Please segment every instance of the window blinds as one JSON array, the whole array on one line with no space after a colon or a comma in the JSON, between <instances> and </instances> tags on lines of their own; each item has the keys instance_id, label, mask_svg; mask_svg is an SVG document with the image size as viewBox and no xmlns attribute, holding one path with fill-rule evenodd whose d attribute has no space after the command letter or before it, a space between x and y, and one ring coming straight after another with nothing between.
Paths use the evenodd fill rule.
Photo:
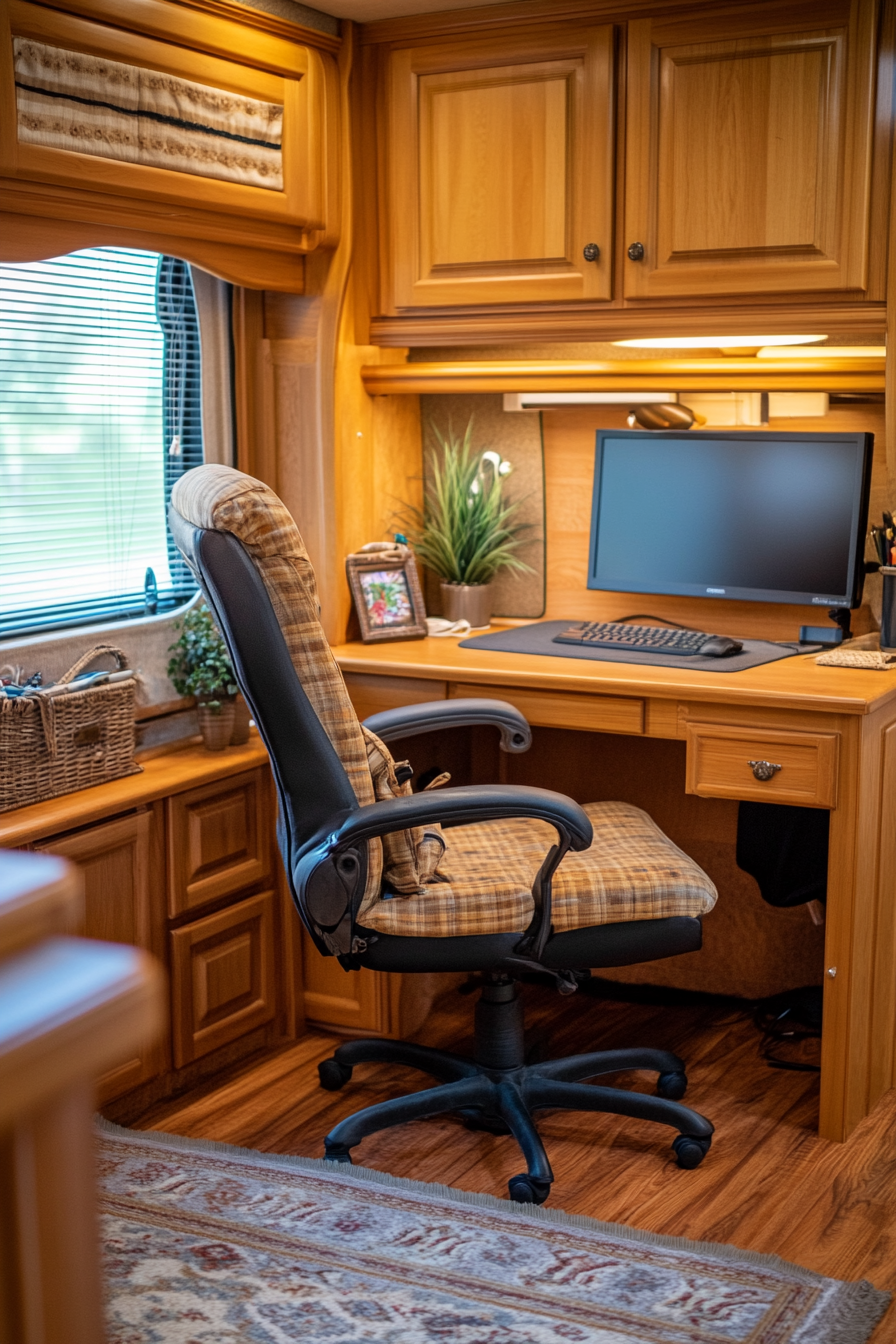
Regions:
<instances>
[{"instance_id":1,"label":"window blinds","mask_svg":"<svg viewBox=\"0 0 896 1344\"><path fill-rule=\"evenodd\" d=\"M147 569L154 571L160 611L179 605L195 591L195 584L171 542L166 523L167 500L176 477L202 460L199 339L189 268L175 259L137 250L96 248L41 262L0 265L0 638L81 623L145 613Z\"/></svg>"}]
</instances>

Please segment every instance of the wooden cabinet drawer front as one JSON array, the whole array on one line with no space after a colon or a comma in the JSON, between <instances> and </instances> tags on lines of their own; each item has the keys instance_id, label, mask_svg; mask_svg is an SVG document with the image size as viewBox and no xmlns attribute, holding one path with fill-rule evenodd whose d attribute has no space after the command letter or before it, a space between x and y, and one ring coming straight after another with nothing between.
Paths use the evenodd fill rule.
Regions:
<instances>
[{"instance_id":1,"label":"wooden cabinet drawer front","mask_svg":"<svg viewBox=\"0 0 896 1344\"><path fill-rule=\"evenodd\" d=\"M449 698L488 698L505 700L520 710L532 725L635 735L644 733L644 701L636 698L522 690L512 687L475 685L452 683L449 687Z\"/></svg>"},{"instance_id":2,"label":"wooden cabinet drawer front","mask_svg":"<svg viewBox=\"0 0 896 1344\"><path fill-rule=\"evenodd\" d=\"M705 796L774 802L828 808L836 806L839 735L789 732L688 723L687 728L687 792ZM767 779L757 778L752 762L757 762L760 773L769 766L779 766Z\"/></svg>"},{"instance_id":3,"label":"wooden cabinet drawer front","mask_svg":"<svg viewBox=\"0 0 896 1344\"><path fill-rule=\"evenodd\" d=\"M360 720L376 713L413 704L446 699L447 687L444 681L410 677L394 677L376 674L345 672L344 678L354 709Z\"/></svg>"},{"instance_id":4,"label":"wooden cabinet drawer front","mask_svg":"<svg viewBox=\"0 0 896 1344\"><path fill-rule=\"evenodd\" d=\"M169 838L169 915L173 918L260 881L268 879L271 871L270 848L264 814L266 781L261 770L256 770L177 795L168 800Z\"/></svg>"},{"instance_id":5,"label":"wooden cabinet drawer front","mask_svg":"<svg viewBox=\"0 0 896 1344\"><path fill-rule=\"evenodd\" d=\"M175 1066L180 1067L249 1032L273 1018L276 1006L274 967L274 894L267 891L171 933L172 1010Z\"/></svg>"}]
</instances>

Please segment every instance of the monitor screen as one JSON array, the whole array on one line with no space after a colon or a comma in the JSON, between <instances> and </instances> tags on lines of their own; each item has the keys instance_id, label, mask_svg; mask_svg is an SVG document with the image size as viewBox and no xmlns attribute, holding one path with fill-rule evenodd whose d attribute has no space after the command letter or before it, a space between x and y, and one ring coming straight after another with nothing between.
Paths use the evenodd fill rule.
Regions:
<instances>
[{"instance_id":1,"label":"monitor screen","mask_svg":"<svg viewBox=\"0 0 896 1344\"><path fill-rule=\"evenodd\" d=\"M871 434L744 432L669 432L600 430L597 439L588 588L625 592L684 595L835 606L856 606L860 602L873 439Z\"/></svg>"}]
</instances>

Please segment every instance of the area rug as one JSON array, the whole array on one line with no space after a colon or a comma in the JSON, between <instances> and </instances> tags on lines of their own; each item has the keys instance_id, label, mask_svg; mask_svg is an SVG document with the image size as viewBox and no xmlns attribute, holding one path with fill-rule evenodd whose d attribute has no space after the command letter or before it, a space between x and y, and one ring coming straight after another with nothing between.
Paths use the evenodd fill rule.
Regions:
<instances>
[{"instance_id":1,"label":"area rug","mask_svg":"<svg viewBox=\"0 0 896 1344\"><path fill-rule=\"evenodd\" d=\"M389 1176L312 1159L266 1154L158 1133L137 1133L100 1122L99 1160L109 1344L503 1344L859 1344L867 1339L890 1299L866 1282L841 1283L773 1258L718 1245L695 1243Z\"/></svg>"}]
</instances>

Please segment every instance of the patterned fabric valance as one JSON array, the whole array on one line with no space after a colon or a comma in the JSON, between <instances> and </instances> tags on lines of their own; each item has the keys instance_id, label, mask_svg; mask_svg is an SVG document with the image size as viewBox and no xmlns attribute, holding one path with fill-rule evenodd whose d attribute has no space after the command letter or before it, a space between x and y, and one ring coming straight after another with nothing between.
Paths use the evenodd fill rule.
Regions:
<instances>
[{"instance_id":1,"label":"patterned fabric valance","mask_svg":"<svg viewBox=\"0 0 896 1344\"><path fill-rule=\"evenodd\" d=\"M283 106L246 97L171 75L103 58L65 50L27 39L14 38L18 141L22 143L72 151L274 190L283 190L282 143Z\"/></svg>"}]
</instances>

